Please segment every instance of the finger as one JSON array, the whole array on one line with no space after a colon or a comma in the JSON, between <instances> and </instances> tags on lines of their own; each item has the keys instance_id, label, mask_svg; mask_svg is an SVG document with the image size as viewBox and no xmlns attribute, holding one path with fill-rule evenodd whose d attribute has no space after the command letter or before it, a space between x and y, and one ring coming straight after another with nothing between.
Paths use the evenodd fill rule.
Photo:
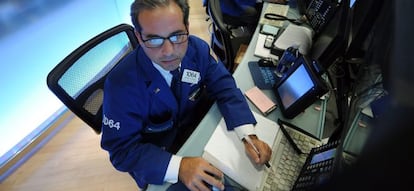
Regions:
<instances>
[{"instance_id":1,"label":"finger","mask_svg":"<svg viewBox=\"0 0 414 191\"><path fill-rule=\"evenodd\" d=\"M191 191L199 191L199 189L195 186L196 185L192 183L188 185L185 186Z\"/></svg>"},{"instance_id":2,"label":"finger","mask_svg":"<svg viewBox=\"0 0 414 191\"><path fill-rule=\"evenodd\" d=\"M206 184L205 182L201 181L196 181L198 182L194 182L194 186L197 190L202 191L210 191L210 189Z\"/></svg>"},{"instance_id":3,"label":"finger","mask_svg":"<svg viewBox=\"0 0 414 191\"><path fill-rule=\"evenodd\" d=\"M271 157L272 152L271 148L265 143L263 142L262 141L260 145L259 143L259 147L258 149L260 153L260 163L262 164L269 161Z\"/></svg>"},{"instance_id":4,"label":"finger","mask_svg":"<svg viewBox=\"0 0 414 191\"><path fill-rule=\"evenodd\" d=\"M201 177L196 179L195 179L191 181L188 185L186 185L189 190L194 191L210 191L210 190L206 184L206 182L205 184Z\"/></svg>"},{"instance_id":5,"label":"finger","mask_svg":"<svg viewBox=\"0 0 414 191\"><path fill-rule=\"evenodd\" d=\"M210 184L212 186L219 189L220 190L224 190L225 188L225 187L222 180L216 179L214 183Z\"/></svg>"},{"instance_id":6,"label":"finger","mask_svg":"<svg viewBox=\"0 0 414 191\"><path fill-rule=\"evenodd\" d=\"M250 157L255 163L259 163L260 161L260 156L253 148L249 147L246 149L247 153Z\"/></svg>"},{"instance_id":7,"label":"finger","mask_svg":"<svg viewBox=\"0 0 414 191\"><path fill-rule=\"evenodd\" d=\"M220 189L220 190L224 190L224 185L222 181L224 175L216 176L212 174L211 174L208 172L206 172L204 181L209 185L213 186ZM221 171L220 173L222 174Z\"/></svg>"},{"instance_id":8,"label":"finger","mask_svg":"<svg viewBox=\"0 0 414 191\"><path fill-rule=\"evenodd\" d=\"M255 143L253 143L251 144L246 141L244 141L245 149L245 150L247 154L250 158L251 159L256 163L259 163L260 161L260 154L257 149L258 148L254 148L255 146L251 145Z\"/></svg>"},{"instance_id":9,"label":"finger","mask_svg":"<svg viewBox=\"0 0 414 191\"><path fill-rule=\"evenodd\" d=\"M222 177L223 179L224 174L217 168L210 164L209 165L209 166L204 169L205 172L211 176L216 177L221 179Z\"/></svg>"},{"instance_id":10,"label":"finger","mask_svg":"<svg viewBox=\"0 0 414 191\"><path fill-rule=\"evenodd\" d=\"M264 163L269 161L271 153L271 150L269 146L264 142L256 138L253 141L256 148L255 150L253 147L249 147L248 146L247 151L250 156L255 162L257 164L264 164Z\"/></svg>"}]
</instances>

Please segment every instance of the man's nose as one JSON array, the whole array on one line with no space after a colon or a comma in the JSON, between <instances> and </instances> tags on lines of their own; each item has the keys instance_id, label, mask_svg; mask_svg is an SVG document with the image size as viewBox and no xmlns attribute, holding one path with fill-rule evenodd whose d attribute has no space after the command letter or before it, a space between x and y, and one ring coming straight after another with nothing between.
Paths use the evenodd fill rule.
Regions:
<instances>
[{"instance_id":1,"label":"man's nose","mask_svg":"<svg viewBox=\"0 0 414 191\"><path fill-rule=\"evenodd\" d=\"M164 55L168 55L167 56L172 54L174 49L174 45L171 41L167 39L167 41L166 39L161 47L162 51L162 52Z\"/></svg>"}]
</instances>

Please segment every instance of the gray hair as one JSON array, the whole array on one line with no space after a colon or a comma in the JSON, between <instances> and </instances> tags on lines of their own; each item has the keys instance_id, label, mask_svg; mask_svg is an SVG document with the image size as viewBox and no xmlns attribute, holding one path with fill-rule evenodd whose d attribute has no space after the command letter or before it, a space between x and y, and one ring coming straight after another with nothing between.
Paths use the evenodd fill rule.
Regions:
<instances>
[{"instance_id":1,"label":"gray hair","mask_svg":"<svg viewBox=\"0 0 414 191\"><path fill-rule=\"evenodd\" d=\"M132 23L134 26L136 31L140 32L143 29L138 21L138 15L144 10L150 10L154 9L158 7L167 6L172 2L176 3L181 9L183 13L183 23L186 25L190 24L189 23L189 5L187 0L135 0L131 5L131 14L130 12Z\"/></svg>"}]
</instances>

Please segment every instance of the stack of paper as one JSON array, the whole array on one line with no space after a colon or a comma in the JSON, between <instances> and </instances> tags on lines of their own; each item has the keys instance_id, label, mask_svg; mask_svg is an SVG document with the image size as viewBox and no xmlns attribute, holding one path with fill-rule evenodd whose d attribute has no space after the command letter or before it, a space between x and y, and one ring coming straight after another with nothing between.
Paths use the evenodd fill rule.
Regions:
<instances>
[{"instance_id":1,"label":"stack of paper","mask_svg":"<svg viewBox=\"0 0 414 191\"><path fill-rule=\"evenodd\" d=\"M223 118L221 120L204 149L203 157L213 165L219 169L230 178L249 190L256 190L259 186L263 176L265 166L256 166L253 161L250 160L245 151L243 144L234 131L228 131ZM272 146L279 128L276 122L266 118L260 114L253 112L257 121L255 128L258 137L271 146Z\"/></svg>"},{"instance_id":2,"label":"stack of paper","mask_svg":"<svg viewBox=\"0 0 414 191\"><path fill-rule=\"evenodd\" d=\"M308 54L312 46L312 41L314 34L314 32L310 29L304 26L298 26L293 24L289 24L282 34L278 37L274 43L274 47L284 50L292 46L297 46L301 54L306 55Z\"/></svg>"}]
</instances>

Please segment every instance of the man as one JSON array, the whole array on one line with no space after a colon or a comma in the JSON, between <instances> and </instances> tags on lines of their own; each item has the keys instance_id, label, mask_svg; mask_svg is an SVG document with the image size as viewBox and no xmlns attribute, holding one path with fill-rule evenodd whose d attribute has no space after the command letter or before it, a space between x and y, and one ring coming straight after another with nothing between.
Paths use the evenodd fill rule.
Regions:
<instances>
[{"instance_id":1,"label":"man","mask_svg":"<svg viewBox=\"0 0 414 191\"><path fill-rule=\"evenodd\" d=\"M176 183L179 179L189 190L208 190L208 184L224 190L224 185L219 179L223 177L223 173L200 157L190 157L174 155L187 137L181 135L186 132L190 132L197 126L198 121L194 122L193 117L197 110L209 110L198 106L202 103L202 96L197 96L204 93L217 102L219 108L226 121L229 130L235 130L241 139L246 136L251 137L260 154L256 154L251 146L245 143L246 153L258 164L263 164L270 159L271 153L270 147L255 136L253 126L256 122L241 92L237 87L231 75L221 63L217 63L210 54L209 44L194 36L188 35L188 26L189 8L187 0L136 0L131 6L131 17L140 46L124 58L110 73L105 84L104 101L103 105L102 148L109 152L111 162L117 170L128 172L134 179L140 188L144 188L149 184L162 184L166 182ZM177 71L179 68L180 77L177 97L169 87L173 77L170 71Z\"/></svg>"}]
</instances>

